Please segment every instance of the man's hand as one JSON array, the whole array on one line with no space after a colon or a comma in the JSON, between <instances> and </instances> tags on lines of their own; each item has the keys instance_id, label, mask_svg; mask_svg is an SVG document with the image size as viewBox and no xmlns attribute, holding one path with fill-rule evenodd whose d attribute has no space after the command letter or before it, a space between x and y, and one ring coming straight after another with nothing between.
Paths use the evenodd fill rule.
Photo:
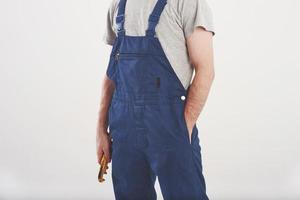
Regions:
<instances>
[{"instance_id":1,"label":"man's hand","mask_svg":"<svg viewBox=\"0 0 300 200\"><path fill-rule=\"evenodd\" d=\"M96 141L96 145L97 155L98 163L100 164L103 155L104 155L108 163L109 162L111 161L111 143L111 139L107 132L103 133L97 133Z\"/></svg>"}]
</instances>

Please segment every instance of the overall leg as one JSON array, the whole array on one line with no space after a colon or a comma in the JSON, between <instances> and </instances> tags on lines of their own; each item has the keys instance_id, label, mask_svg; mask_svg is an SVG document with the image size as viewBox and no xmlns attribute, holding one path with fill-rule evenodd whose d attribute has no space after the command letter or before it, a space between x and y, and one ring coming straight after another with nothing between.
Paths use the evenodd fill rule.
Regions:
<instances>
[{"instance_id":1,"label":"overall leg","mask_svg":"<svg viewBox=\"0 0 300 200\"><path fill-rule=\"evenodd\" d=\"M149 166L148 162L147 162L143 153L135 148L134 148L132 144L121 143L119 144L113 144L112 165L112 176L116 200L156 200L156 193L154 188L155 178L156 178Z\"/></svg>"},{"instance_id":2,"label":"overall leg","mask_svg":"<svg viewBox=\"0 0 300 200\"><path fill-rule=\"evenodd\" d=\"M192 144L182 145L177 145L177 148L170 150L159 156L158 178L164 199L165 200L208 200L206 193L204 177L203 178L202 171L201 158L199 142L198 138L195 133L196 129L194 129L193 138Z\"/></svg>"},{"instance_id":3,"label":"overall leg","mask_svg":"<svg viewBox=\"0 0 300 200\"><path fill-rule=\"evenodd\" d=\"M163 196L165 200L208 200L206 193L205 182L202 173L202 169L200 149L198 134L198 130L196 126L194 127L192 135L192 142L190 143L187 129L183 113L184 111L184 103L177 103L179 104L167 105L162 105L155 111L153 108L151 113L147 114L147 120L153 122L148 126L152 125L151 140L152 148L148 155L149 155L151 162L151 166L157 175Z\"/></svg>"},{"instance_id":4,"label":"overall leg","mask_svg":"<svg viewBox=\"0 0 300 200\"><path fill-rule=\"evenodd\" d=\"M115 100L119 98L115 98L110 106L109 119L111 136L113 141L112 144L112 176L114 189L116 200L156 200L156 194L154 188L155 177L144 154L143 150L136 147L136 141L140 132L138 132L137 125L136 113L133 108L133 104L122 100Z\"/></svg>"}]
</instances>

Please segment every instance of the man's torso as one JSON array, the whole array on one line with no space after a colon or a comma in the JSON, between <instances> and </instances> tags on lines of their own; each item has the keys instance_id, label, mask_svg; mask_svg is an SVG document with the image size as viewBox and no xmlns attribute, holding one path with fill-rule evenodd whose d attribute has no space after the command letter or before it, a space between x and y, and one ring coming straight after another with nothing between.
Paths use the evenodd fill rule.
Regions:
<instances>
[{"instance_id":1,"label":"man's torso","mask_svg":"<svg viewBox=\"0 0 300 200\"><path fill-rule=\"evenodd\" d=\"M190 83L193 73L193 68L189 60L188 52L186 44L186 37L187 32L183 26L195 26L193 25L184 23L183 15L187 15L188 9L194 9L195 6L199 6L199 0L191 0L189 5L189 0L169 0L162 14L156 29L156 35L158 38L167 57L175 72L185 88L187 89ZM126 35L133 36L144 36L148 25L148 18L154 7L157 1L158 0L127 0L125 16L125 25ZM116 32L115 16L117 15L119 0L113 0L111 11L114 11L110 14L113 16L112 23L114 32ZM212 25L209 21L207 27L204 28L212 29ZM204 10L208 8L205 1L202 2L205 3Z\"/></svg>"}]
</instances>

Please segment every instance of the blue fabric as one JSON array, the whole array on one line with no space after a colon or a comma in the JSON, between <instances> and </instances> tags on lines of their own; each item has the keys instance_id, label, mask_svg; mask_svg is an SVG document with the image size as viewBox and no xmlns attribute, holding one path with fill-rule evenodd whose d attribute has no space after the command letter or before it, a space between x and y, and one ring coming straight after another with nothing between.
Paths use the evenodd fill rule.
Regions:
<instances>
[{"instance_id":1,"label":"blue fabric","mask_svg":"<svg viewBox=\"0 0 300 200\"><path fill-rule=\"evenodd\" d=\"M120 0L119 4L118 13L116 19L117 30L118 36L126 35L125 34L124 26L125 20L125 12L126 4L127 0Z\"/></svg>"},{"instance_id":2,"label":"blue fabric","mask_svg":"<svg viewBox=\"0 0 300 200\"><path fill-rule=\"evenodd\" d=\"M158 3L156 4L152 13L149 17L148 22L148 29L146 31L146 35L149 36L154 36L155 34L155 29L159 21L159 19L164 8L167 3L167 1L165 0L158 0Z\"/></svg>"},{"instance_id":3,"label":"blue fabric","mask_svg":"<svg viewBox=\"0 0 300 200\"><path fill-rule=\"evenodd\" d=\"M153 34L140 37L127 36L121 33L116 39L113 47L107 72L107 76L114 81L116 87L109 111L109 129L112 139L112 173L113 183L116 200L156 200L156 195L154 184L157 176L165 200L208 200L202 169L198 130L195 125L192 134L192 143L189 142L188 132L184 116L184 110L185 102L182 96L186 96L187 92L176 75L165 54L158 39ZM165 0L159 0L151 16L158 16L157 22L165 4ZM119 8L119 16L124 16L126 0L121 0ZM122 19L118 22L125 23Z\"/></svg>"}]
</instances>

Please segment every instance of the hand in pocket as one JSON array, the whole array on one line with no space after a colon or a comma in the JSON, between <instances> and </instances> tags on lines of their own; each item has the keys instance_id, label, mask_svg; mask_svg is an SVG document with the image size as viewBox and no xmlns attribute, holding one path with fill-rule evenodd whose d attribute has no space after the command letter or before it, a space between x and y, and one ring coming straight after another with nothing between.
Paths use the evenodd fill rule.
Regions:
<instances>
[{"instance_id":1,"label":"hand in pocket","mask_svg":"<svg viewBox=\"0 0 300 200\"><path fill-rule=\"evenodd\" d=\"M185 116L185 120L188 131L190 144L191 142L192 131L195 124L196 123L192 121L194 120L187 114L186 115L186 111L184 115Z\"/></svg>"}]
</instances>

